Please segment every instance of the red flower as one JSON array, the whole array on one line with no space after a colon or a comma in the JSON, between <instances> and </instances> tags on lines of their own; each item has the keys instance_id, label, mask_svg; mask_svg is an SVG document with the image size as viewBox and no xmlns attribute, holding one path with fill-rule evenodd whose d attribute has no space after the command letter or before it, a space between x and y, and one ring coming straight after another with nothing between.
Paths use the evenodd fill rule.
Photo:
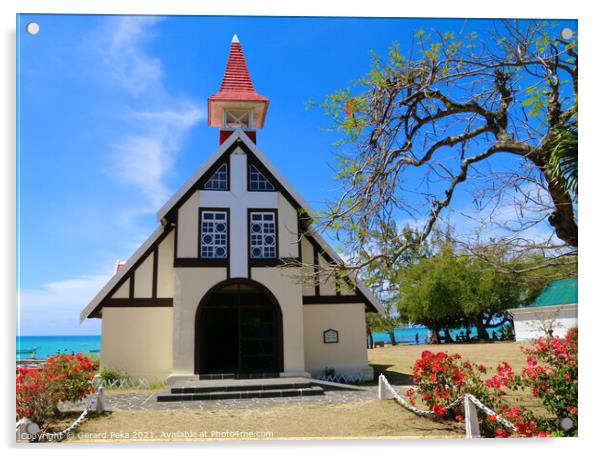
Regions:
<instances>
[{"instance_id":1,"label":"red flower","mask_svg":"<svg viewBox=\"0 0 602 457\"><path fill-rule=\"evenodd\" d=\"M432 407L433 413L434 411L435 416L440 417L441 417L445 414L445 410L444 406L438 403L434 403Z\"/></svg>"},{"instance_id":2,"label":"red flower","mask_svg":"<svg viewBox=\"0 0 602 457\"><path fill-rule=\"evenodd\" d=\"M504 429L496 429L495 433L497 438L507 438L509 435L509 433Z\"/></svg>"}]
</instances>

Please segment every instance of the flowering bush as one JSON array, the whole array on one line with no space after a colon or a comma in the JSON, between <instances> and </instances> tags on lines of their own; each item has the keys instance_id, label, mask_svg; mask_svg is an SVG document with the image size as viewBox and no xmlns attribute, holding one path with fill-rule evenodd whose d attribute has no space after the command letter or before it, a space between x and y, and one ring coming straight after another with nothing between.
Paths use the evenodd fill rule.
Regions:
<instances>
[{"instance_id":1,"label":"flowering bush","mask_svg":"<svg viewBox=\"0 0 602 457\"><path fill-rule=\"evenodd\" d=\"M457 421L464 421L463 410L463 402L451 408L447 408L451 403L465 393L470 393L494 410L500 411L500 416L509 420L518 419L526 413L516 408L512 408L502 400L506 392L501 388L508 385L507 376L513 376L511 369L507 364L500 366L493 378L484 381L482 376L486 371L486 367L482 365L476 365L469 361L465 360L458 354L449 355L442 352L435 354L429 351L424 351L420 359L415 362L413 369L412 376L418 387L419 395L412 388L405 393L409 401L414 405L418 396L431 409L436 417L443 418L453 418ZM479 410L479 421L482 435L492 437L496 436L503 437L508 436L508 432L497 422L497 416L487 416Z\"/></svg>"},{"instance_id":2,"label":"flowering bush","mask_svg":"<svg viewBox=\"0 0 602 457\"><path fill-rule=\"evenodd\" d=\"M425 350L414 365L412 375L418 389L409 389L406 393L408 400L414 405L419 397L433 412L436 417L453 418L458 421L464 420L462 403L452 408L447 407L464 393L471 393L485 404L498 413L498 415L487 416L479 410L479 419L482 435L492 437L507 437L510 433L498 423L497 418L505 418L517 427L516 436L532 437L559 436L572 436L577 434L577 376L578 372L577 355L577 329L571 329L565 338L541 338L534 342L532 347L521 348L527 356L527 366L518 376L507 362L501 363L491 377L483 379L486 368L482 365L476 366L469 361L463 360L459 354L433 353ZM529 389L532 395L541 399L544 407L555 418L537 417L526 409L508 404L504 398L508 390ZM569 418L573 427L566 430L561 427L561 421Z\"/></svg>"},{"instance_id":3,"label":"flowering bush","mask_svg":"<svg viewBox=\"0 0 602 457\"><path fill-rule=\"evenodd\" d=\"M59 355L50 357L41 369L18 368L16 379L16 410L17 418L26 417L41 426L58 413L58 403L65 401L79 401L94 390L90 380L94 377L94 365L82 354L74 355Z\"/></svg>"},{"instance_id":4,"label":"flowering bush","mask_svg":"<svg viewBox=\"0 0 602 457\"><path fill-rule=\"evenodd\" d=\"M18 418L26 417L39 424L43 423L45 419L53 414L55 406L52 399L52 394L50 390L46 388L43 378L42 373L37 369L18 368L16 379L16 414Z\"/></svg>"},{"instance_id":5,"label":"flowering bush","mask_svg":"<svg viewBox=\"0 0 602 457\"><path fill-rule=\"evenodd\" d=\"M503 397L507 394L506 389L514 379L514 374L510 366L506 363L501 364L494 375L489 379L483 380L483 375L486 371L486 367L482 365L476 365L462 358L459 354L448 355L442 352L435 354L429 351L424 351L421 358L415 362L412 374L414 380L417 384L420 395L413 389L409 389L405 394L413 405L419 397L433 412L436 417L443 418L453 418L457 421L464 421L463 408L463 401L452 408L448 408L452 402L465 393L470 393L494 410L499 412L499 417L505 418L517 426L519 436L546 436L539 429L531 414L521 408L508 406ZM478 410L481 435L489 437L508 437L510 432L497 422L498 416L489 416Z\"/></svg>"},{"instance_id":6,"label":"flowering bush","mask_svg":"<svg viewBox=\"0 0 602 457\"><path fill-rule=\"evenodd\" d=\"M545 409L555 418L551 419L542 418L538 421L540 425L555 436L573 436L577 435L578 389L578 331L576 327L568 331L565 338L538 338L531 347L521 348L527 357L527 367L522 370L522 376L513 378L511 388L530 389L532 395L541 399ZM560 426L562 421L570 418L571 427L566 430Z\"/></svg>"}]
</instances>

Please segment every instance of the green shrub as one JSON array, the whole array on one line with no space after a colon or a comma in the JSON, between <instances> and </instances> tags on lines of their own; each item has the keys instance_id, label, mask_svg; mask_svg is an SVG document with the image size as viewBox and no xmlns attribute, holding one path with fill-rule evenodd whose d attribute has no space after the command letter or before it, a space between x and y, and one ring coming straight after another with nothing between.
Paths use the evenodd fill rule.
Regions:
<instances>
[{"instance_id":1,"label":"green shrub","mask_svg":"<svg viewBox=\"0 0 602 457\"><path fill-rule=\"evenodd\" d=\"M118 380L122 379L126 377L118 370L113 368L107 367L102 367L100 371L99 376L107 383L111 383Z\"/></svg>"}]
</instances>

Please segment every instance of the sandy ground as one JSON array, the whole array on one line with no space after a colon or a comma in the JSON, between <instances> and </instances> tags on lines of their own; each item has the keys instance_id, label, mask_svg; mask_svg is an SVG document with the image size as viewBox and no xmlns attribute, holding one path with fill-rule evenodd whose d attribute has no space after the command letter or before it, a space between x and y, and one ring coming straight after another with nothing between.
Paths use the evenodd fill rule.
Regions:
<instances>
[{"instance_id":1,"label":"sandy ground","mask_svg":"<svg viewBox=\"0 0 602 457\"><path fill-rule=\"evenodd\" d=\"M517 373L526 365L526 356L522 353L520 348L525 345L524 343L510 342L497 342L495 343L461 344L437 345L404 345L380 347L368 350L369 363L379 372L383 372L391 382L398 384L407 384L412 383L409 379L414 362L421 357L422 352L428 350L435 353L441 351L451 354L458 353L464 358L478 364L483 364L489 368L488 373L492 372L502 361L506 361L514 368Z\"/></svg>"},{"instance_id":2,"label":"sandy ground","mask_svg":"<svg viewBox=\"0 0 602 457\"><path fill-rule=\"evenodd\" d=\"M206 410L138 411L119 411L86 421L70 440L98 441L113 440L199 440L232 439L310 439L363 437L368 438L460 438L465 435L461 424L450 422L440 422L417 416L403 409L392 400L385 401L372 400L343 404L317 404L298 406L286 406L240 409Z\"/></svg>"},{"instance_id":3,"label":"sandy ground","mask_svg":"<svg viewBox=\"0 0 602 457\"><path fill-rule=\"evenodd\" d=\"M179 440L252 439L294 439L363 437L368 438L433 438L464 437L463 424L451 422L441 422L417 416L405 410L392 400L382 401L376 399L349 403L265 406L234 409L117 411L98 417L92 417L81 425L71 440L97 441L134 440ZM374 366L377 373L383 372L392 382L400 386L409 384L412 365L424 350L455 352L476 363L482 363L493 369L503 360L508 361L518 372L525 364L525 357L520 351L521 343L502 343L429 346L403 346L376 348L368 351L369 362ZM513 400L523 403L530 398L518 395ZM65 417L65 424L69 422L70 417Z\"/></svg>"}]
</instances>

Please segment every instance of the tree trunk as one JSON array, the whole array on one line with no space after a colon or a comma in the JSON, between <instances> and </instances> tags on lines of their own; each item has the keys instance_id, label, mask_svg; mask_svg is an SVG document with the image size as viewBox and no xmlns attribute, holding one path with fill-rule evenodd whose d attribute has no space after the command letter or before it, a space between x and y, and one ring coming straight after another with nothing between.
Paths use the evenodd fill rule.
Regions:
<instances>
[{"instance_id":1,"label":"tree trunk","mask_svg":"<svg viewBox=\"0 0 602 457\"><path fill-rule=\"evenodd\" d=\"M454 341L453 340L452 338L448 327L447 326L444 330L445 339L446 343L450 343Z\"/></svg>"},{"instance_id":2,"label":"tree trunk","mask_svg":"<svg viewBox=\"0 0 602 457\"><path fill-rule=\"evenodd\" d=\"M374 348L374 344L372 332L371 331L368 335L368 345L369 349L373 349Z\"/></svg>"},{"instance_id":3,"label":"tree trunk","mask_svg":"<svg viewBox=\"0 0 602 457\"><path fill-rule=\"evenodd\" d=\"M393 346L397 345L397 344L394 333L394 328L393 330L389 330L388 333L390 337L390 341Z\"/></svg>"},{"instance_id":4,"label":"tree trunk","mask_svg":"<svg viewBox=\"0 0 602 457\"><path fill-rule=\"evenodd\" d=\"M490 339L484 323L482 318L479 318L475 323L477 329L478 339L487 341Z\"/></svg>"},{"instance_id":5,"label":"tree trunk","mask_svg":"<svg viewBox=\"0 0 602 457\"><path fill-rule=\"evenodd\" d=\"M578 247L578 228L573 209L573 202L571 197L566 191L564 187L551 176L548 167L548 161L544 159L540 153L538 154L530 155L529 158L542 172L546 180L548 191L554 206L554 210L547 220L553 228L557 237L572 247Z\"/></svg>"}]
</instances>

